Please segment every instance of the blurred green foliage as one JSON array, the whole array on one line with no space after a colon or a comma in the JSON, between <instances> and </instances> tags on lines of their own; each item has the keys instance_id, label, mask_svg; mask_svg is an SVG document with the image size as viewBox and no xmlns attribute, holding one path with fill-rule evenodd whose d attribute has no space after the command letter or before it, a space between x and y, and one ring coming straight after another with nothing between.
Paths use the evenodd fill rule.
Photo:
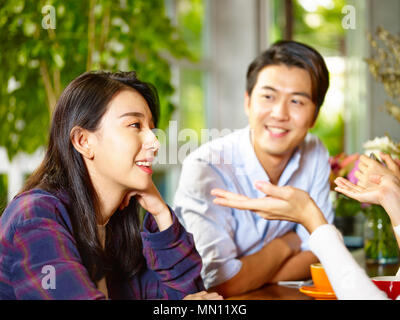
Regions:
<instances>
[{"instance_id":1,"label":"blurred green foliage","mask_svg":"<svg viewBox=\"0 0 400 320\"><path fill-rule=\"evenodd\" d=\"M206 128L205 84L205 70L193 66L193 68L180 68L179 82L180 86L179 102L180 107L179 112L179 129L189 128L195 130L200 137L201 129ZM204 43L205 38L206 8L205 0L177 0L177 14L178 26L182 32L182 36L191 51L195 56L198 61L202 60L206 53Z\"/></svg>"},{"instance_id":2,"label":"blurred green foliage","mask_svg":"<svg viewBox=\"0 0 400 320\"><path fill-rule=\"evenodd\" d=\"M41 146L46 144L51 113L60 94L65 86L76 77L87 70L136 70L140 79L154 84L157 88L160 96L161 112L160 128L165 128L175 107L171 101L171 97L174 91L170 81L171 74L170 63L167 57L195 59L195 55L188 47L183 39L181 30L174 26L166 13L163 0L90 0L86 1L74 0L31 1L25 0L0 0L0 67L0 146L6 147L10 160L20 151L31 153ZM51 5L55 10L55 29L43 28L42 21L49 19L49 11L42 12L44 5Z\"/></svg>"},{"instance_id":3,"label":"blurred green foliage","mask_svg":"<svg viewBox=\"0 0 400 320\"><path fill-rule=\"evenodd\" d=\"M312 12L308 12L301 4L300 0L294 0L294 15L295 19L294 30L294 34L295 40L306 43L314 47L324 56L333 56L343 54L343 48L346 30L342 26L342 19L344 16L341 9L347 4L347 0L331 0L329 5L322 5L316 6L316 10ZM328 1L318 1L321 3L328 3ZM305 3L308 1L304 0L301 2Z\"/></svg>"},{"instance_id":4,"label":"blurred green foliage","mask_svg":"<svg viewBox=\"0 0 400 320\"><path fill-rule=\"evenodd\" d=\"M341 23L343 15L341 11L346 4L346 0L332 0L329 6L320 5L315 7L315 11L309 12L302 6L300 0L294 1L294 40L307 43L319 51L324 57L333 56L343 56L345 34L345 30ZM331 156L336 155L342 152L344 148L344 122L341 114L324 116L323 111L327 106L323 106L315 126L309 131L318 136L327 148Z\"/></svg>"},{"instance_id":5,"label":"blurred green foliage","mask_svg":"<svg viewBox=\"0 0 400 320\"><path fill-rule=\"evenodd\" d=\"M181 30L183 38L191 51L197 59L201 58L204 52L204 29L206 16L205 15L205 4L203 0L177 0L177 17L179 29Z\"/></svg>"},{"instance_id":6,"label":"blurred green foliage","mask_svg":"<svg viewBox=\"0 0 400 320\"><path fill-rule=\"evenodd\" d=\"M186 69L182 69L180 73L180 80L181 84L180 89L180 105L182 109L180 113L180 129L190 128L194 130L200 138L202 129L206 128L206 123L204 94L204 85L203 72L199 70Z\"/></svg>"},{"instance_id":7,"label":"blurred green foliage","mask_svg":"<svg viewBox=\"0 0 400 320\"><path fill-rule=\"evenodd\" d=\"M329 118L324 116L323 114L320 114L316 121L315 126L309 131L319 137L328 150L330 155L333 156L339 154L343 152L344 140L344 122L343 118L341 114L337 114L337 116Z\"/></svg>"},{"instance_id":8,"label":"blurred green foliage","mask_svg":"<svg viewBox=\"0 0 400 320\"><path fill-rule=\"evenodd\" d=\"M7 192L8 176L4 174L0 174L0 216L5 206L6 208L7 200Z\"/></svg>"}]
</instances>

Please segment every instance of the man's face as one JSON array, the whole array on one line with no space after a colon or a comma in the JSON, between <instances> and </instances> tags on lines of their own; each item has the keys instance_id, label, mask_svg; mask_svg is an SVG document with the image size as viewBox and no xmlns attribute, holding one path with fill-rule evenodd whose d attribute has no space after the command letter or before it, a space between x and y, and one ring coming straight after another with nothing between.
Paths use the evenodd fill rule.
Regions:
<instances>
[{"instance_id":1,"label":"man's face","mask_svg":"<svg viewBox=\"0 0 400 320\"><path fill-rule=\"evenodd\" d=\"M314 125L316 105L311 101L312 93L311 78L306 70L296 67L290 67L283 65L273 65L266 67L260 71L256 82L250 97L246 92L245 99L245 111L249 119L250 129L252 129L252 135L255 151L257 155L269 155L277 157L286 157L291 155L296 147L302 142L308 131Z\"/></svg>"}]
</instances>

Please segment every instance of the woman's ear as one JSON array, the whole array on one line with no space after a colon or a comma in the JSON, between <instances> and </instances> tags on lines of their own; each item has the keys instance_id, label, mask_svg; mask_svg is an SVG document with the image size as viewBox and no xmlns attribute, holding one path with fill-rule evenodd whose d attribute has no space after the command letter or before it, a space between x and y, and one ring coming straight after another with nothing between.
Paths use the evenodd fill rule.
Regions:
<instances>
[{"instance_id":1,"label":"woman's ear","mask_svg":"<svg viewBox=\"0 0 400 320\"><path fill-rule=\"evenodd\" d=\"M93 147L91 143L91 137L92 133L80 127L76 126L71 130L70 136L71 142L76 150L80 153L82 154L82 156L90 160L94 159L94 153L92 147Z\"/></svg>"}]
</instances>

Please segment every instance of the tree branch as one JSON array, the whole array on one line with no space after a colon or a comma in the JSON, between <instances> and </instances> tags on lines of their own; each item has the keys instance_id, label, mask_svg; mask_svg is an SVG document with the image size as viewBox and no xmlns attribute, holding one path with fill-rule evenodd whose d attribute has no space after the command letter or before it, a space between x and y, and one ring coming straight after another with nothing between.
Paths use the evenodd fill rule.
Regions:
<instances>
[{"instance_id":1,"label":"tree branch","mask_svg":"<svg viewBox=\"0 0 400 320\"><path fill-rule=\"evenodd\" d=\"M61 81L60 70L56 68L55 68L53 72L53 81L54 89L53 91L55 95L56 99L58 99L58 98L61 93ZM49 37L54 43L54 44L56 51L59 49L59 45L56 39L56 35L54 30L50 28L48 29L47 29L49 36Z\"/></svg>"},{"instance_id":2,"label":"tree branch","mask_svg":"<svg viewBox=\"0 0 400 320\"><path fill-rule=\"evenodd\" d=\"M102 30L100 34L99 48L99 52L103 52L105 49L105 44L108 37L110 22L110 13L111 9L110 8L110 4L108 3L105 8L105 11L103 15L102 24ZM100 69L104 69L104 63L101 59L100 62Z\"/></svg>"},{"instance_id":3,"label":"tree branch","mask_svg":"<svg viewBox=\"0 0 400 320\"><path fill-rule=\"evenodd\" d=\"M48 105L49 110L51 115L53 113L56 103L57 98L56 97L51 81L46 62L44 60L40 60L40 72L44 84L47 97Z\"/></svg>"},{"instance_id":4,"label":"tree branch","mask_svg":"<svg viewBox=\"0 0 400 320\"><path fill-rule=\"evenodd\" d=\"M93 55L95 48L95 9L95 4L96 0L90 0L89 9L88 33L88 52L86 69L87 71L91 70L93 61Z\"/></svg>"}]
</instances>

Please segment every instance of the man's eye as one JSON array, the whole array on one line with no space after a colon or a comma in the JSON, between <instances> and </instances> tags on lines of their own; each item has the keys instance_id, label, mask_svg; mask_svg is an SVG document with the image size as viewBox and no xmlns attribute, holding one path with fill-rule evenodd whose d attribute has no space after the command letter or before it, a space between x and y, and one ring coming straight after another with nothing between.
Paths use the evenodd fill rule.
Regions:
<instances>
[{"instance_id":1,"label":"man's eye","mask_svg":"<svg viewBox=\"0 0 400 320\"><path fill-rule=\"evenodd\" d=\"M304 104L302 102L302 101L295 99L294 100L293 98L292 103L300 105Z\"/></svg>"}]
</instances>

